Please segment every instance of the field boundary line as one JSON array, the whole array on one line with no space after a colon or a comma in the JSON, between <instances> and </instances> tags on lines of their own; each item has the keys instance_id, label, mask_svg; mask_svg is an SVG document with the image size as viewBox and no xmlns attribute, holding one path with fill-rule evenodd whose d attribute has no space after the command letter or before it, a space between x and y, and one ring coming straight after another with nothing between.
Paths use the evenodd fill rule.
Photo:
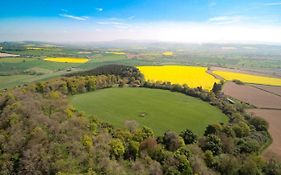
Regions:
<instances>
[{"instance_id":1,"label":"field boundary line","mask_svg":"<svg viewBox=\"0 0 281 175\"><path fill-rule=\"evenodd\" d=\"M251 84L247 84L250 86L258 89L266 92L277 96L281 97L281 95L275 93L264 89L258 87Z\"/></svg>"},{"instance_id":2,"label":"field boundary line","mask_svg":"<svg viewBox=\"0 0 281 175\"><path fill-rule=\"evenodd\" d=\"M260 107L255 109L269 110L281 110L281 108L270 108L264 107Z\"/></svg>"},{"instance_id":3,"label":"field boundary line","mask_svg":"<svg viewBox=\"0 0 281 175\"><path fill-rule=\"evenodd\" d=\"M212 72L214 71L210 70L207 70L206 73L207 73L215 78L219 80L221 80L225 81L226 80L222 77Z\"/></svg>"}]
</instances>

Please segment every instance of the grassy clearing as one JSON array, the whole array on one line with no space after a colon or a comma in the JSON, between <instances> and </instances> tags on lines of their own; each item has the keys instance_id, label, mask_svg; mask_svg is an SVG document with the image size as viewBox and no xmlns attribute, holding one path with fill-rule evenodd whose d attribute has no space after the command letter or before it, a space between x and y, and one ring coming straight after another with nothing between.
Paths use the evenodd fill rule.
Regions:
<instances>
[{"instance_id":1,"label":"grassy clearing","mask_svg":"<svg viewBox=\"0 0 281 175\"><path fill-rule=\"evenodd\" d=\"M141 125L147 126L153 129L157 135L163 134L168 129L179 132L187 128L189 128L199 135L202 135L207 125L209 124L227 121L227 117L219 111L220 110L198 99L178 93L165 90L150 89L142 88L110 88L73 96L70 98L71 102L79 111L83 111L90 115L94 115L102 121L106 121L118 127L123 127L126 120L135 120Z\"/></svg>"},{"instance_id":2,"label":"grassy clearing","mask_svg":"<svg viewBox=\"0 0 281 175\"><path fill-rule=\"evenodd\" d=\"M16 86L20 84L23 84L29 82L29 80L35 77L36 76L28 75L11 75L9 76L0 76L0 89L7 88L15 87Z\"/></svg>"},{"instance_id":3,"label":"grassy clearing","mask_svg":"<svg viewBox=\"0 0 281 175\"><path fill-rule=\"evenodd\" d=\"M23 62L17 62L13 63L9 62L0 62L0 75L7 75L16 74L20 74L33 68L37 68L46 69L53 71L57 71L68 68L73 67L78 65L75 63L66 63L48 62L43 60L37 59L35 60Z\"/></svg>"},{"instance_id":4,"label":"grassy clearing","mask_svg":"<svg viewBox=\"0 0 281 175\"><path fill-rule=\"evenodd\" d=\"M15 57L12 57L8 58L0 58L0 63L22 63L28 61L33 61L37 59L33 58L23 58Z\"/></svg>"}]
</instances>

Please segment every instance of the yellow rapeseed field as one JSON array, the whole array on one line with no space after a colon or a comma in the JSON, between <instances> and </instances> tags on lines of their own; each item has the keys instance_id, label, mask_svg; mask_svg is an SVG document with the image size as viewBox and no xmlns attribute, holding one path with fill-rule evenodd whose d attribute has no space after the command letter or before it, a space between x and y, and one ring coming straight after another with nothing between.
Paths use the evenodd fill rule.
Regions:
<instances>
[{"instance_id":1,"label":"yellow rapeseed field","mask_svg":"<svg viewBox=\"0 0 281 175\"><path fill-rule=\"evenodd\" d=\"M165 66L139 66L138 68L144 75L146 80L159 81L163 81L170 82L174 84L182 84L180 85L186 84L190 87L193 88L200 87L200 85L203 89L210 90L211 90L215 82L219 83L219 80L215 78L211 75L207 73L206 74L207 69L206 67L188 66L167 65Z\"/></svg>"},{"instance_id":2,"label":"yellow rapeseed field","mask_svg":"<svg viewBox=\"0 0 281 175\"><path fill-rule=\"evenodd\" d=\"M107 52L109 53L117 55L125 55L127 53L123 52Z\"/></svg>"},{"instance_id":3,"label":"yellow rapeseed field","mask_svg":"<svg viewBox=\"0 0 281 175\"><path fill-rule=\"evenodd\" d=\"M169 51L165 51L167 52L163 52L162 55L167 56L173 56L173 52Z\"/></svg>"},{"instance_id":4,"label":"yellow rapeseed field","mask_svg":"<svg viewBox=\"0 0 281 175\"><path fill-rule=\"evenodd\" d=\"M85 63L89 61L88 59L84 58L79 58L63 57L49 57L43 60L48 61L56 62L71 63Z\"/></svg>"},{"instance_id":5,"label":"yellow rapeseed field","mask_svg":"<svg viewBox=\"0 0 281 175\"><path fill-rule=\"evenodd\" d=\"M28 47L27 50L43 50L43 48L30 47Z\"/></svg>"},{"instance_id":6,"label":"yellow rapeseed field","mask_svg":"<svg viewBox=\"0 0 281 175\"><path fill-rule=\"evenodd\" d=\"M277 86L281 86L281 79L279 78L268 77L264 76L254 75L242 73L235 72L221 71L213 71L213 73L218 75L222 77L226 80L239 80L246 83L258 84L269 85Z\"/></svg>"}]
</instances>

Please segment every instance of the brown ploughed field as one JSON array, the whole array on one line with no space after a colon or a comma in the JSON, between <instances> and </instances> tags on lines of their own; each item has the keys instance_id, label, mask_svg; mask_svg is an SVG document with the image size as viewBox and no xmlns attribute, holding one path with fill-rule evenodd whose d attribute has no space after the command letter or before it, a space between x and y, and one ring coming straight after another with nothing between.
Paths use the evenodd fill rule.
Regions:
<instances>
[{"instance_id":1,"label":"brown ploughed field","mask_svg":"<svg viewBox=\"0 0 281 175\"><path fill-rule=\"evenodd\" d=\"M274 86L260 85L251 85L255 87L271 93L277 95L281 97L281 87L279 86Z\"/></svg>"},{"instance_id":2,"label":"brown ploughed field","mask_svg":"<svg viewBox=\"0 0 281 175\"><path fill-rule=\"evenodd\" d=\"M241 73L249 74L253 75L268 76L278 78L280 78L281 76L280 72L278 72L271 70L260 70L246 69L242 70L242 69L233 68L217 67L213 66L212 68L211 66L211 71L219 70L222 71L227 71Z\"/></svg>"},{"instance_id":3,"label":"brown ploughed field","mask_svg":"<svg viewBox=\"0 0 281 175\"><path fill-rule=\"evenodd\" d=\"M253 105L259 108L277 109L281 109L281 97L257 88L253 87L249 85L238 85L232 82L226 82L223 88L223 92L227 95L239 100Z\"/></svg>"},{"instance_id":4,"label":"brown ploughed field","mask_svg":"<svg viewBox=\"0 0 281 175\"><path fill-rule=\"evenodd\" d=\"M273 141L271 145L264 151L263 156L268 159L274 157L281 160L281 110L273 110L255 109L249 109L248 112L265 119L269 124L269 131L271 135Z\"/></svg>"},{"instance_id":5,"label":"brown ploughed field","mask_svg":"<svg viewBox=\"0 0 281 175\"><path fill-rule=\"evenodd\" d=\"M274 157L281 160L281 87L268 86L260 85L238 85L232 82L226 82L223 88L223 91L226 95L255 106L259 109L248 109L247 112L265 119L269 124L269 131L271 135L273 141L271 145L264 151L263 156L267 159L274 158Z\"/></svg>"}]
</instances>

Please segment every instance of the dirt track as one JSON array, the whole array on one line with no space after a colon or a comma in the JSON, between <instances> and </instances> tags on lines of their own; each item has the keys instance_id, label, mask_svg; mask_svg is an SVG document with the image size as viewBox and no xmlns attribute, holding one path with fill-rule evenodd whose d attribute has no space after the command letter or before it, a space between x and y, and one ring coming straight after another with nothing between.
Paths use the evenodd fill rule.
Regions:
<instances>
[{"instance_id":1,"label":"dirt track","mask_svg":"<svg viewBox=\"0 0 281 175\"><path fill-rule=\"evenodd\" d=\"M0 51L0 58L3 57L16 57L20 55L11 54L3 53L1 53Z\"/></svg>"},{"instance_id":2,"label":"dirt track","mask_svg":"<svg viewBox=\"0 0 281 175\"><path fill-rule=\"evenodd\" d=\"M271 145L264 151L263 156L268 159L275 157L281 160L281 117L281 110L272 110L254 109L249 109L248 112L255 114L255 115L265 119L269 124L269 131L273 139L273 141Z\"/></svg>"}]
</instances>

